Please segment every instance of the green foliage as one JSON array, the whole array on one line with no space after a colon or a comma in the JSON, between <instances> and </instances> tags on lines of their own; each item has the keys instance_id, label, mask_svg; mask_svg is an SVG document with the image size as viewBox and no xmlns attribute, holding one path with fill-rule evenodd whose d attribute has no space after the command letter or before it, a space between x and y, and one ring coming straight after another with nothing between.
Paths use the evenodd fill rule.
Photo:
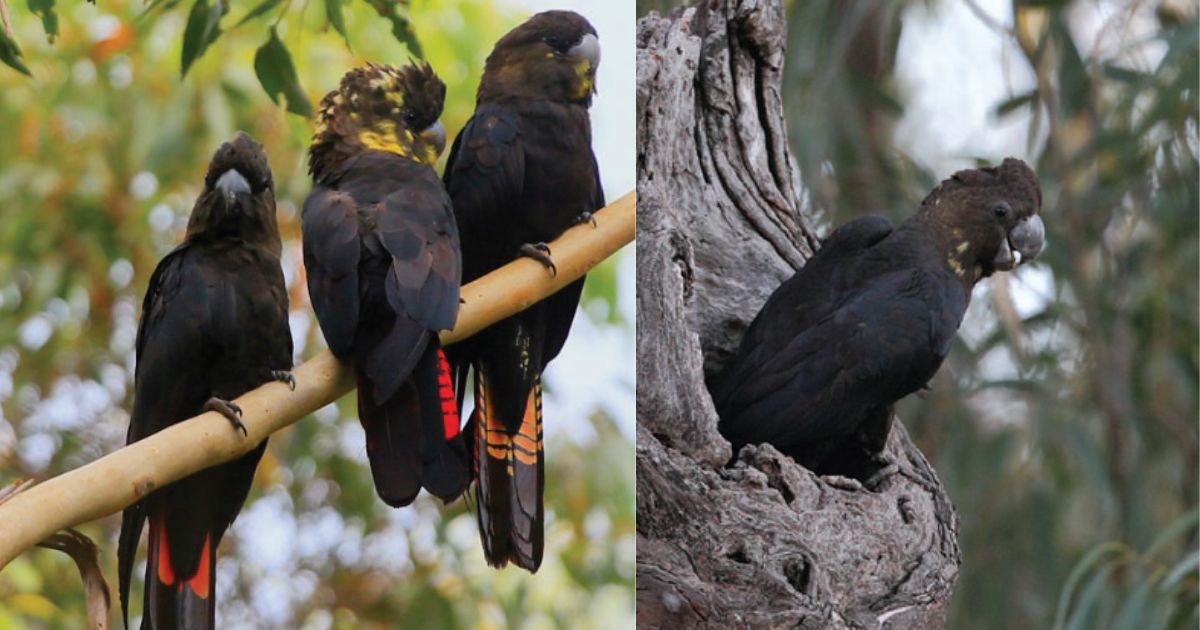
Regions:
<instances>
[{"instance_id":1,"label":"green foliage","mask_svg":"<svg viewBox=\"0 0 1200 630\"><path fill-rule=\"evenodd\" d=\"M291 55L286 44L277 36L276 27L284 20L292 2L288 0L278 18L267 27L267 40L260 49L255 61L256 74L263 89L277 102L280 94L287 96L289 112L307 117L312 115L311 103L301 97L303 92L292 66ZM220 23L230 9L229 0L195 0L188 11L180 56L180 73L186 77L190 68L224 33ZM393 0L365 0L375 11L391 23L393 37L405 46L411 56L423 60L424 54L408 16L410 3ZM28 9L40 17L48 40L52 43L58 34L58 16L55 10L55 0L28 0ZM351 45L342 0L323 0L326 24L340 34L347 48ZM0 61L27 76L31 71L22 63L20 50L15 40L0 31ZM162 19L171 15L182 0L150 0L142 14L143 18ZM235 28L257 21L280 5L281 0L264 0L240 19Z\"/></svg>"},{"instance_id":2,"label":"green foliage","mask_svg":"<svg viewBox=\"0 0 1200 630\"><path fill-rule=\"evenodd\" d=\"M207 0L196 0L191 9L183 35L181 65L181 74L186 75L193 62L220 36L221 32L219 21L229 9L222 0L213 0L212 7ZM264 83L264 88L271 94L270 88ZM272 31L272 40L276 41Z\"/></svg>"},{"instance_id":3,"label":"green foliage","mask_svg":"<svg viewBox=\"0 0 1200 630\"><path fill-rule=\"evenodd\" d=\"M58 34L58 18L55 9L55 0L28 0L28 6L29 10L40 17L48 40L52 43Z\"/></svg>"},{"instance_id":4,"label":"green foliage","mask_svg":"<svg viewBox=\"0 0 1200 630\"><path fill-rule=\"evenodd\" d=\"M1114 542L1103 543L1088 551L1071 572L1058 601L1054 623L1055 630L1105 627L1123 630L1141 630L1147 628L1182 628L1194 621L1198 602L1198 588L1197 571L1200 567L1200 555L1187 549L1200 523L1200 512L1194 512L1179 519L1160 534L1157 540L1143 553L1139 553L1122 544ZM1118 571L1128 572L1123 589L1109 577Z\"/></svg>"},{"instance_id":5,"label":"green foliage","mask_svg":"<svg viewBox=\"0 0 1200 630\"><path fill-rule=\"evenodd\" d=\"M21 59L22 54L16 42L0 28L0 61L23 74L27 75L31 74L28 68Z\"/></svg>"},{"instance_id":6,"label":"green foliage","mask_svg":"<svg viewBox=\"0 0 1200 630\"><path fill-rule=\"evenodd\" d=\"M375 9L378 14L388 20L391 24L391 32L395 39L405 45L412 55L420 59L426 58L416 36L407 11L402 3L389 0L366 0L369 5Z\"/></svg>"},{"instance_id":7,"label":"green foliage","mask_svg":"<svg viewBox=\"0 0 1200 630\"><path fill-rule=\"evenodd\" d=\"M278 103L280 95L286 99L288 111L307 117L312 116L312 107L301 87L290 54L278 37L274 27L271 27L268 40L257 50L254 60L254 69L261 85L274 102Z\"/></svg>"},{"instance_id":8,"label":"green foliage","mask_svg":"<svg viewBox=\"0 0 1200 630\"><path fill-rule=\"evenodd\" d=\"M330 25L344 38L348 47L349 45L349 39L346 30L342 9L342 4L341 0L325 0L326 17Z\"/></svg>"}]
</instances>

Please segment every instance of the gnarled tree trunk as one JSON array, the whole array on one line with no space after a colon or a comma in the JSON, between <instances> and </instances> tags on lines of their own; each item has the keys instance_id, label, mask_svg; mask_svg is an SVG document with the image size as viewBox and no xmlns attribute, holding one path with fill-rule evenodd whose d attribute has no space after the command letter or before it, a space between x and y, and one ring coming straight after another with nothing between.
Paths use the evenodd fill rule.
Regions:
<instances>
[{"instance_id":1,"label":"gnarled tree trunk","mask_svg":"<svg viewBox=\"0 0 1200 630\"><path fill-rule=\"evenodd\" d=\"M785 17L780 0L709 0L696 7L638 21L638 258L637 611L639 627L683 627L918 628L943 626L947 604L958 570L957 517L935 474L897 421L885 452L901 469L871 493L852 480L818 477L769 446L746 447L733 467L729 443L717 432L717 416L704 381L730 356L746 327L768 295L810 257L816 244L794 163L788 151L780 95L780 75L785 53Z\"/></svg>"}]
</instances>

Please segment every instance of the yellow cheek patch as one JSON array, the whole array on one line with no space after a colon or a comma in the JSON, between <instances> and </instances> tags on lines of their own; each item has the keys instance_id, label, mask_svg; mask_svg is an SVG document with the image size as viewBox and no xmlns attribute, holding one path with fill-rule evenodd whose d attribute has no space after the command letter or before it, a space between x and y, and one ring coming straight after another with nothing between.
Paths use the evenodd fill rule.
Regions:
<instances>
[{"instance_id":1,"label":"yellow cheek patch","mask_svg":"<svg viewBox=\"0 0 1200 630\"><path fill-rule=\"evenodd\" d=\"M425 145L419 156L417 156L418 161L430 166L433 166L436 162L439 156L438 151L431 145Z\"/></svg>"},{"instance_id":2,"label":"yellow cheek patch","mask_svg":"<svg viewBox=\"0 0 1200 630\"><path fill-rule=\"evenodd\" d=\"M950 267L955 274L957 276L961 278L964 274L964 269L962 265L956 258L952 257L948 257L947 262Z\"/></svg>"},{"instance_id":3,"label":"yellow cheek patch","mask_svg":"<svg viewBox=\"0 0 1200 630\"><path fill-rule=\"evenodd\" d=\"M585 98L592 92L593 86L593 78L591 74L591 64L585 59L576 63L573 68L578 78L575 93L571 96L576 99L581 99Z\"/></svg>"},{"instance_id":4,"label":"yellow cheek patch","mask_svg":"<svg viewBox=\"0 0 1200 630\"><path fill-rule=\"evenodd\" d=\"M438 158L438 154L432 145L422 146L419 151L414 151L416 137L411 131L406 129L397 132L395 124L389 121L385 121L375 128L362 130L358 134L357 139L364 148L392 153L404 157L417 160L426 164L433 165Z\"/></svg>"},{"instance_id":5,"label":"yellow cheek patch","mask_svg":"<svg viewBox=\"0 0 1200 630\"><path fill-rule=\"evenodd\" d=\"M956 247L956 252L960 254L964 253L969 247L969 242L963 241Z\"/></svg>"},{"instance_id":6,"label":"yellow cheek patch","mask_svg":"<svg viewBox=\"0 0 1200 630\"><path fill-rule=\"evenodd\" d=\"M407 157L411 157L411 149L398 142L393 135L383 135L373 131L363 131L358 134L358 139L361 145L368 149L383 151L392 153Z\"/></svg>"}]
</instances>

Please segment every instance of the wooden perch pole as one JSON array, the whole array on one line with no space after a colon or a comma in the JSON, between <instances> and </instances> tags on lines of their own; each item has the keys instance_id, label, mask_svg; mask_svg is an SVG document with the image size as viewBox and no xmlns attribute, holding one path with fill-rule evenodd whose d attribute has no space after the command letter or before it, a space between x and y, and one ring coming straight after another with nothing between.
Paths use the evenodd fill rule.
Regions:
<instances>
[{"instance_id":1,"label":"wooden perch pole","mask_svg":"<svg viewBox=\"0 0 1200 630\"><path fill-rule=\"evenodd\" d=\"M229 427L228 420L211 411L176 424L84 466L37 484L0 505L0 570L18 554L60 530L118 512L154 490L203 469L231 460L253 449L262 439L350 392L354 385L353 373L325 350L293 370L297 388L292 392L283 383L268 383L236 399L244 414L247 437ZM463 303L454 330L440 334L444 345L464 339L493 323L516 313L566 286L635 238L635 194L631 191L595 214L596 227L586 224L575 226L550 245L558 273L552 277L540 263L529 259L518 259L462 288Z\"/></svg>"}]
</instances>

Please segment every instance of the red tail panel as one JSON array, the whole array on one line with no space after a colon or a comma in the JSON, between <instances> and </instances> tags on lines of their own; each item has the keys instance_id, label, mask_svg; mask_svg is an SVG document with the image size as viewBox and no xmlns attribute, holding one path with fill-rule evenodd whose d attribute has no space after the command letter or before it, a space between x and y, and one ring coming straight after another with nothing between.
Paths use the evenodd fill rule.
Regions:
<instances>
[{"instance_id":1,"label":"red tail panel","mask_svg":"<svg viewBox=\"0 0 1200 630\"><path fill-rule=\"evenodd\" d=\"M437 373L439 396L443 421L444 436L448 441L459 434L459 414L451 371L444 351L440 347L437 351Z\"/></svg>"},{"instance_id":2,"label":"red tail panel","mask_svg":"<svg viewBox=\"0 0 1200 630\"><path fill-rule=\"evenodd\" d=\"M168 539L165 523L162 519L154 518L152 522L151 531L157 545L156 572L159 581L167 585L174 586L176 579L170 557Z\"/></svg>"},{"instance_id":3,"label":"red tail panel","mask_svg":"<svg viewBox=\"0 0 1200 630\"><path fill-rule=\"evenodd\" d=\"M206 534L202 549L199 563L195 575L185 581L185 584L199 597L203 599L208 599L209 593L212 554L210 552L211 538L211 534Z\"/></svg>"}]
</instances>

